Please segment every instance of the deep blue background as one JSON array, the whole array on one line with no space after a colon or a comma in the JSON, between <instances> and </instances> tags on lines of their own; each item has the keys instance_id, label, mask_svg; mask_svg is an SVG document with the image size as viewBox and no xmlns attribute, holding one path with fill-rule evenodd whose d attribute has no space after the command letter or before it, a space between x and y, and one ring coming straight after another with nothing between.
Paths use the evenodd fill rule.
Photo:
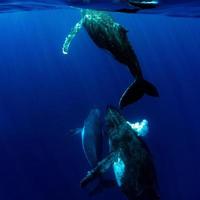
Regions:
<instances>
[{"instance_id":1,"label":"deep blue background","mask_svg":"<svg viewBox=\"0 0 200 200\"><path fill-rule=\"evenodd\" d=\"M96 47L89 38L84 29L78 34L71 46L69 55L63 55L61 49L65 37L72 27L80 18L77 10L60 11L26 12L0 15L0 200L44 200L89 199L86 192L79 188L79 182L89 168L81 148L80 136L68 137L67 133L73 128L81 127L90 109L96 106L102 109L108 104L117 105L120 97L127 86L132 82L132 78L125 66L119 64L106 52ZM199 19L177 18L148 15L118 15L114 17L129 30L128 34L140 61L146 78L155 84L160 92L160 99L145 96L142 100L124 110L124 115L131 121L145 118L149 120L150 132L146 139L154 155L160 186L161 200L200 200L199 186L200 174L200 126L200 94L199 90L200 82L200 23ZM99 195L94 199L125 199L117 188Z\"/></svg>"}]
</instances>

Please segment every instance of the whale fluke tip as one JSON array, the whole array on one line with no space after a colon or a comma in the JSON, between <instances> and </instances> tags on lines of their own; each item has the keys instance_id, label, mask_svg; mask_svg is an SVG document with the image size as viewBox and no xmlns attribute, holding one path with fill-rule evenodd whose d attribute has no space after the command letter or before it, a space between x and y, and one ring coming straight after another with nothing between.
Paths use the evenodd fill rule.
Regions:
<instances>
[{"instance_id":1,"label":"whale fluke tip","mask_svg":"<svg viewBox=\"0 0 200 200\"><path fill-rule=\"evenodd\" d=\"M119 105L120 109L122 109L128 105L133 103L137 101L141 98L142 98L144 94L155 97L159 97L159 95L158 91L154 85L147 81L143 79L136 79L126 90L123 94L120 100Z\"/></svg>"}]
</instances>

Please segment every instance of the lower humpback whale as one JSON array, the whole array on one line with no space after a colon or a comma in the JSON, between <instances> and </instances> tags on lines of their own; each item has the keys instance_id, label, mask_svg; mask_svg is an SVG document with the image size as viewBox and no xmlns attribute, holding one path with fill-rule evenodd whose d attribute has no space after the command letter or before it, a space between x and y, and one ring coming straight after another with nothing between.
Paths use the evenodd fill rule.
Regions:
<instances>
[{"instance_id":1,"label":"lower humpback whale","mask_svg":"<svg viewBox=\"0 0 200 200\"><path fill-rule=\"evenodd\" d=\"M145 94L152 96L157 97L159 96L158 92L154 85L145 80L142 73L141 69L140 64L134 51L128 39L127 34L127 30L122 26L114 21L112 17L108 14L104 12L95 11L91 10L81 10L84 18L83 25L91 38L97 46L110 52L117 61L127 66L131 73L135 78L135 80L128 88L124 93L121 98L119 104L121 109L122 108L138 100Z\"/></svg>"},{"instance_id":2,"label":"lower humpback whale","mask_svg":"<svg viewBox=\"0 0 200 200\"><path fill-rule=\"evenodd\" d=\"M102 134L101 117L100 110L98 109L92 109L85 120L84 121L84 125L81 131L82 141L83 150L86 158L87 158L88 162L92 168L93 167L98 163L98 162L101 158L102 152L102 139L103 135Z\"/></svg>"},{"instance_id":3,"label":"lower humpback whale","mask_svg":"<svg viewBox=\"0 0 200 200\"><path fill-rule=\"evenodd\" d=\"M101 119L101 113L99 109L95 108L90 111L87 117L84 121L84 125L82 129L77 129L77 133L81 131L82 141L82 145L85 156L89 164L92 168L96 166L97 164L101 159L103 152L103 131ZM100 176L95 187L89 192L89 195L92 196L97 194L105 189L114 187L116 185L115 181L108 179L104 176Z\"/></svg>"},{"instance_id":4,"label":"lower humpback whale","mask_svg":"<svg viewBox=\"0 0 200 200\"><path fill-rule=\"evenodd\" d=\"M121 190L126 196L130 200L159 200L160 198L157 192L157 180L154 166L152 158L150 151L147 146L144 142L131 127L124 118L115 108L109 107L106 113L105 120L110 147L110 154L97 164L95 168L88 172L87 176L81 181L81 187L84 187L107 171L111 166L113 166L117 182Z\"/></svg>"}]
</instances>

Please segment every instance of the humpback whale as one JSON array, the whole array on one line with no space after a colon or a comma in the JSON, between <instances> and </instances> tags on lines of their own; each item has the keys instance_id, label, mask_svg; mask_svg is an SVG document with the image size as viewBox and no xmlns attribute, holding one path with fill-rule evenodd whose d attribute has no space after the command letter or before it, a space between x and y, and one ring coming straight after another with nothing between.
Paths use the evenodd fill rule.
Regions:
<instances>
[{"instance_id":1,"label":"humpback whale","mask_svg":"<svg viewBox=\"0 0 200 200\"><path fill-rule=\"evenodd\" d=\"M121 109L128 105L138 100L145 94L156 97L159 96L157 90L154 85L150 83L143 78L142 70L141 69L140 64L134 51L128 39L127 34L127 30L121 25L115 22L111 16L104 12L101 12L89 10L83 10L82 13L85 18L83 25L87 31L90 37L97 46L110 52L117 61L127 66L131 73L135 78L135 80L128 88L124 93L121 98L119 104Z\"/></svg>"},{"instance_id":2,"label":"humpback whale","mask_svg":"<svg viewBox=\"0 0 200 200\"><path fill-rule=\"evenodd\" d=\"M84 121L84 125L83 128L77 129L76 133L80 133L81 132L82 141L82 145L85 156L89 164L92 168L96 166L99 161L101 160L103 151L103 131L101 119L101 113L99 109L95 108L90 111L87 117ZM96 195L98 193L102 191L106 188L111 188L115 186L116 186L115 181L113 180L108 179L103 176L98 176L98 181L96 185L89 193L90 196Z\"/></svg>"},{"instance_id":3,"label":"humpback whale","mask_svg":"<svg viewBox=\"0 0 200 200\"><path fill-rule=\"evenodd\" d=\"M159 3L158 0L65 0L65 4L69 5L73 7L77 7L87 9L92 9L102 11L122 12L129 13L134 13L140 10L153 8L157 7Z\"/></svg>"},{"instance_id":4,"label":"humpback whale","mask_svg":"<svg viewBox=\"0 0 200 200\"><path fill-rule=\"evenodd\" d=\"M120 99L119 104L120 108L124 108L126 106L135 102L141 98L145 94L155 97L160 96L155 86L149 82L144 79L140 64L136 55L128 39L127 34L127 30L120 24L115 22L114 20L108 13L104 12L85 9L86 10L82 10L82 19L75 26L72 30L70 34L66 38L63 47L63 53L67 55L69 46L72 40L76 34L81 28L83 26L92 40L99 48L104 49L111 53L116 60L121 63L127 66L131 73L135 78L134 82L127 88Z\"/></svg>"},{"instance_id":5,"label":"humpback whale","mask_svg":"<svg viewBox=\"0 0 200 200\"><path fill-rule=\"evenodd\" d=\"M84 152L90 166L93 167L94 167L101 158L102 152L102 133L101 118L100 120L101 115L100 110L96 108L90 111L88 116L87 117L84 122L84 125L81 132L82 140L82 144Z\"/></svg>"},{"instance_id":6,"label":"humpback whale","mask_svg":"<svg viewBox=\"0 0 200 200\"><path fill-rule=\"evenodd\" d=\"M80 183L83 188L96 178L104 173L112 166L113 166L117 183L121 190L129 200L159 200L160 198L157 191L157 187L158 187L155 169L151 153L144 141L137 134L131 127L127 122L123 116L114 108L108 107L105 118L106 127L110 145L110 153L93 168Z\"/></svg>"}]
</instances>

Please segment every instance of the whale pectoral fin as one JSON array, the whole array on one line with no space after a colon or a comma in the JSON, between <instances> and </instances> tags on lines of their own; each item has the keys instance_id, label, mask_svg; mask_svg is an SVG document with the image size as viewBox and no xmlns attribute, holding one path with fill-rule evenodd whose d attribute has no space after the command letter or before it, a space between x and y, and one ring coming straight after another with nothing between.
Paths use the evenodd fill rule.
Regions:
<instances>
[{"instance_id":1,"label":"whale pectoral fin","mask_svg":"<svg viewBox=\"0 0 200 200\"><path fill-rule=\"evenodd\" d=\"M107 171L115 161L117 159L118 153L119 152L111 152L108 156L103 159L102 161L98 162L97 166L87 173L86 177L85 177L81 180L80 185L82 188L86 187L88 184L94 180L99 177Z\"/></svg>"},{"instance_id":2,"label":"whale pectoral fin","mask_svg":"<svg viewBox=\"0 0 200 200\"><path fill-rule=\"evenodd\" d=\"M70 129L68 134L67 132L66 134L68 136L74 136L82 133L83 129L84 128L76 128L74 129Z\"/></svg>"},{"instance_id":3,"label":"whale pectoral fin","mask_svg":"<svg viewBox=\"0 0 200 200\"><path fill-rule=\"evenodd\" d=\"M75 37L77 33L81 30L84 20L84 18L81 18L81 20L75 24L75 25L71 30L69 34L67 35L63 44L62 50L63 54L68 54L69 52L69 48L72 42L72 41Z\"/></svg>"},{"instance_id":4,"label":"whale pectoral fin","mask_svg":"<svg viewBox=\"0 0 200 200\"><path fill-rule=\"evenodd\" d=\"M131 5L137 7L141 9L148 9L157 7L159 4L157 0L152 0L146 1L148 0L144 1L146 0L143 1L131 0L128 1L129 5Z\"/></svg>"}]
</instances>

